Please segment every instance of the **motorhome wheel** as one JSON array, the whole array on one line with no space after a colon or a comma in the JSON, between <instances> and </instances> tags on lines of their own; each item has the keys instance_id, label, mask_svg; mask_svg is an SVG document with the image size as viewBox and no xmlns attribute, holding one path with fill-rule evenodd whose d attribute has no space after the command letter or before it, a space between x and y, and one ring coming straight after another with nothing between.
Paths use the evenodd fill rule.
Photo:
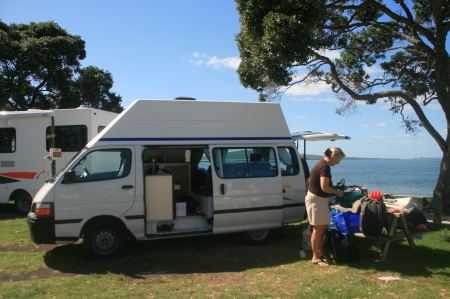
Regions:
<instances>
[{"instance_id":1,"label":"motorhome wheel","mask_svg":"<svg viewBox=\"0 0 450 299\"><path fill-rule=\"evenodd\" d=\"M261 245L266 244L268 240L270 235L270 231L267 229L264 229L260 230L254 230L246 232L245 234L247 242L254 245Z\"/></svg>"},{"instance_id":2,"label":"motorhome wheel","mask_svg":"<svg viewBox=\"0 0 450 299\"><path fill-rule=\"evenodd\" d=\"M84 247L90 257L97 259L108 259L118 257L123 253L125 246L126 241L126 237L123 229L113 224L109 225L98 223L94 224L87 228L84 238Z\"/></svg>"},{"instance_id":3,"label":"motorhome wheel","mask_svg":"<svg viewBox=\"0 0 450 299\"><path fill-rule=\"evenodd\" d=\"M28 193L24 192L20 192L15 195L15 205L18 212L22 214L26 214L30 211L31 207L32 199L30 195Z\"/></svg>"}]
</instances>

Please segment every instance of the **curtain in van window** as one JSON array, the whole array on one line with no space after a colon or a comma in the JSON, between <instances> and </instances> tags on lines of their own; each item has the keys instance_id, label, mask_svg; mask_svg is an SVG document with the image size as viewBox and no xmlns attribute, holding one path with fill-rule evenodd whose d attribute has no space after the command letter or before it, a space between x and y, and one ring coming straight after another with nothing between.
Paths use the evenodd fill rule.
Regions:
<instances>
[{"instance_id":1,"label":"curtain in van window","mask_svg":"<svg viewBox=\"0 0 450 299\"><path fill-rule=\"evenodd\" d=\"M263 177L268 177L277 176L277 167L274 149L267 147L261 147L259 148L215 148L213 152L215 169L218 176L224 178L240 178Z\"/></svg>"}]
</instances>

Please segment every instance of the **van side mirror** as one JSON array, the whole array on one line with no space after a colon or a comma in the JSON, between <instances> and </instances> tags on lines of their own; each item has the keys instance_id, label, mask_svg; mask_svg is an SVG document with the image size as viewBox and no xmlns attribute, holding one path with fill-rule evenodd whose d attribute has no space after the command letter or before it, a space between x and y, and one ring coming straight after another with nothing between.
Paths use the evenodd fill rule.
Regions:
<instances>
[{"instance_id":1,"label":"van side mirror","mask_svg":"<svg viewBox=\"0 0 450 299\"><path fill-rule=\"evenodd\" d=\"M71 170L65 172L63 177L62 184L70 184L75 183L75 171Z\"/></svg>"}]
</instances>

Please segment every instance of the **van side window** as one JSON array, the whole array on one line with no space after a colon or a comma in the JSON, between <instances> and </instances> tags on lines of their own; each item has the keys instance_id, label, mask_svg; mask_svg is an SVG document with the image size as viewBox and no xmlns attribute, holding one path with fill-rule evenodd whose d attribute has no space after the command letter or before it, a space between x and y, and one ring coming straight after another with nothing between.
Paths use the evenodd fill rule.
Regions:
<instances>
[{"instance_id":1,"label":"van side window","mask_svg":"<svg viewBox=\"0 0 450 299\"><path fill-rule=\"evenodd\" d=\"M78 152L86 145L88 140L87 135L87 126L83 125L69 125L65 126L55 126L55 148L61 148L62 152ZM46 128L46 148L48 152L51 147L51 128L50 126Z\"/></svg>"},{"instance_id":2,"label":"van side window","mask_svg":"<svg viewBox=\"0 0 450 299\"><path fill-rule=\"evenodd\" d=\"M299 164L295 149L291 147L279 147L278 150L278 156L279 154L281 172L282 176L294 176L299 174Z\"/></svg>"},{"instance_id":3,"label":"van side window","mask_svg":"<svg viewBox=\"0 0 450 299\"><path fill-rule=\"evenodd\" d=\"M0 153L12 153L16 151L16 130L13 128L0 128Z\"/></svg>"},{"instance_id":4,"label":"van side window","mask_svg":"<svg viewBox=\"0 0 450 299\"><path fill-rule=\"evenodd\" d=\"M278 175L274 149L267 147L256 147L254 148L215 148L213 152L215 169L218 176L222 178L240 178L273 177Z\"/></svg>"},{"instance_id":5,"label":"van side window","mask_svg":"<svg viewBox=\"0 0 450 299\"><path fill-rule=\"evenodd\" d=\"M107 149L103 150L97 150L86 154L76 165L72 170L75 172L75 182L87 182L116 179L128 176L130 172L132 159L131 150L127 149Z\"/></svg>"}]
</instances>

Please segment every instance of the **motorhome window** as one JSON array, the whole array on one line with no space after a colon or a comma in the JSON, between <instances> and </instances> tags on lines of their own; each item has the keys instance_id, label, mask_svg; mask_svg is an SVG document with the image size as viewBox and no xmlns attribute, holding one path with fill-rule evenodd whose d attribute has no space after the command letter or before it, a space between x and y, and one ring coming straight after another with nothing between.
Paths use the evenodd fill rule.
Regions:
<instances>
[{"instance_id":1,"label":"motorhome window","mask_svg":"<svg viewBox=\"0 0 450 299\"><path fill-rule=\"evenodd\" d=\"M98 133L99 133L107 126L98 126Z\"/></svg>"},{"instance_id":2,"label":"motorhome window","mask_svg":"<svg viewBox=\"0 0 450 299\"><path fill-rule=\"evenodd\" d=\"M0 153L12 153L16 151L16 132L15 128L0 128Z\"/></svg>"},{"instance_id":3,"label":"motorhome window","mask_svg":"<svg viewBox=\"0 0 450 299\"><path fill-rule=\"evenodd\" d=\"M277 176L277 165L273 148L265 147L255 147L253 148L215 148L213 151L215 170L218 176L222 178L244 178L267 177L272 177Z\"/></svg>"},{"instance_id":4,"label":"motorhome window","mask_svg":"<svg viewBox=\"0 0 450 299\"><path fill-rule=\"evenodd\" d=\"M132 157L130 149L106 149L104 150L98 150L87 153L76 165L72 170L75 172L75 182L79 183L96 181L117 179L128 176L130 172Z\"/></svg>"},{"instance_id":5,"label":"motorhome window","mask_svg":"<svg viewBox=\"0 0 450 299\"><path fill-rule=\"evenodd\" d=\"M280 163L281 172L282 176L294 176L299 174L299 164L297 156L295 151L294 148L290 147L278 147L278 152Z\"/></svg>"},{"instance_id":6,"label":"motorhome window","mask_svg":"<svg viewBox=\"0 0 450 299\"><path fill-rule=\"evenodd\" d=\"M62 152L78 152L86 145L88 140L87 135L87 126L83 125L70 125L66 126L55 126L55 148L61 148ZM46 128L46 148L48 152L52 146L51 132L51 128L50 126Z\"/></svg>"}]
</instances>

